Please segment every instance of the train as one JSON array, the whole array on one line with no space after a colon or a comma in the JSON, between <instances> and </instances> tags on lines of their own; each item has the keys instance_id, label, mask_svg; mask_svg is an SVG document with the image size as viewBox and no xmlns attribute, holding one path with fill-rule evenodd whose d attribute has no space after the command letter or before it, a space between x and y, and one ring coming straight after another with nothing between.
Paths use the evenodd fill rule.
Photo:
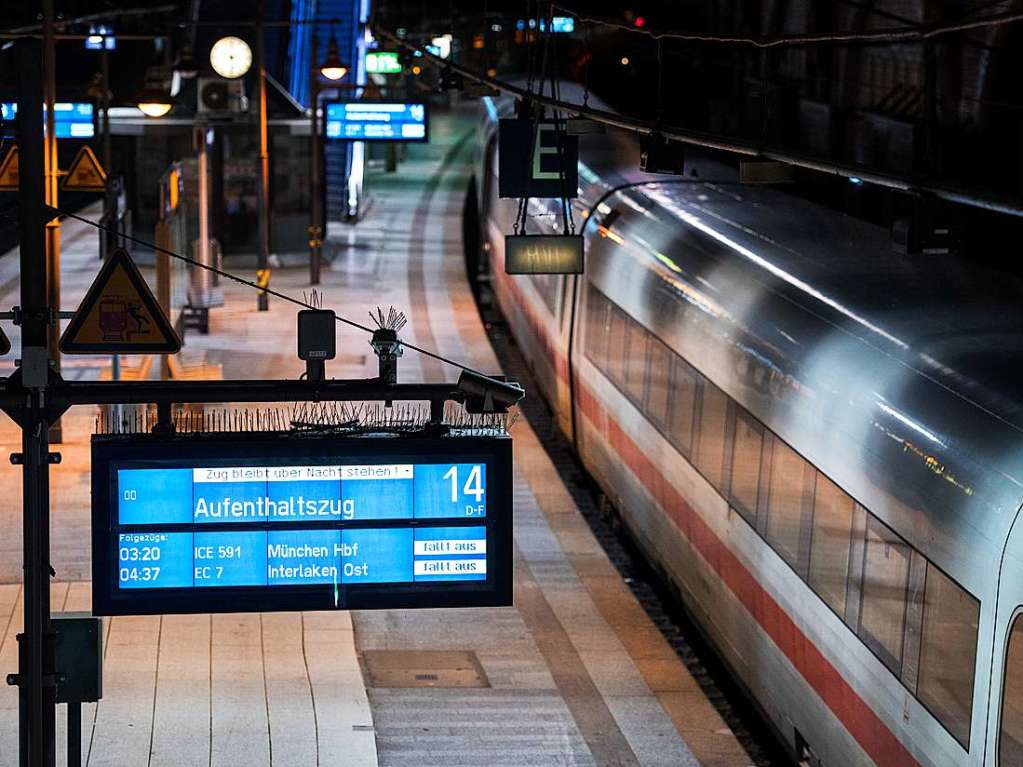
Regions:
<instances>
[{"instance_id":1,"label":"train","mask_svg":"<svg viewBox=\"0 0 1023 767\"><path fill-rule=\"evenodd\" d=\"M487 97L479 119L473 177L465 209L479 235L479 258L509 327L553 416L650 565L662 575L795 760L808 765L1023 765L1023 448L1023 391L1014 376L1023 368L1021 281L950 253L900 254L890 232L780 188L738 184L736 168L710 158L678 177L641 174L637 138L619 130L580 137L579 187L566 222L560 200L530 199L525 220L529 232L564 235L574 224L584 240L585 268L581 275L507 275L503 240L513 229L520 202L498 197L498 123L516 112L511 98Z\"/></svg>"}]
</instances>

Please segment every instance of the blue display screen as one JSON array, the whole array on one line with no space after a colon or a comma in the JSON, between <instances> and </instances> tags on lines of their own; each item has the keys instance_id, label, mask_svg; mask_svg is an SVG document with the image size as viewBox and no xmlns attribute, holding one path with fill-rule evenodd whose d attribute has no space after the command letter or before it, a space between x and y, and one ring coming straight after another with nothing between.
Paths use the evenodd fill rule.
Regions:
<instances>
[{"instance_id":1,"label":"blue display screen","mask_svg":"<svg viewBox=\"0 0 1023 767\"><path fill-rule=\"evenodd\" d=\"M297 585L412 584L420 582L487 580L487 472L485 463L390 464L122 468L116 469L116 510L117 588L142 589L293 586Z\"/></svg>"},{"instance_id":2,"label":"blue display screen","mask_svg":"<svg viewBox=\"0 0 1023 767\"><path fill-rule=\"evenodd\" d=\"M57 139L86 139L94 137L95 131L93 103L84 102L56 102L54 106L54 113L55 135ZM1 102L0 107L0 117L10 126L5 126L5 135L13 136L13 124L17 111L17 104L13 102Z\"/></svg>"},{"instance_id":3,"label":"blue display screen","mask_svg":"<svg viewBox=\"0 0 1023 767\"><path fill-rule=\"evenodd\" d=\"M425 103L354 101L327 103L325 119L325 136L329 139L379 141L425 141L427 137L427 109Z\"/></svg>"}]
</instances>

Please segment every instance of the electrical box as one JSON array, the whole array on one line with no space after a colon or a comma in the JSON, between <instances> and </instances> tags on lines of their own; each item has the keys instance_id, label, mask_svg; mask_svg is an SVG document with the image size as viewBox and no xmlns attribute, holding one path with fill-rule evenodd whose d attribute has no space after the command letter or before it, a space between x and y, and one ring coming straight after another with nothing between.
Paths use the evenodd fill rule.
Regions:
<instances>
[{"instance_id":1,"label":"electrical box","mask_svg":"<svg viewBox=\"0 0 1023 767\"><path fill-rule=\"evenodd\" d=\"M55 613L52 617L52 623L55 634L55 669L62 677L57 686L57 703L97 702L102 698L102 619L85 612Z\"/></svg>"},{"instance_id":2,"label":"electrical box","mask_svg":"<svg viewBox=\"0 0 1023 767\"><path fill-rule=\"evenodd\" d=\"M336 354L336 316L333 310L305 309L298 312L298 356L302 361L335 359Z\"/></svg>"}]
</instances>

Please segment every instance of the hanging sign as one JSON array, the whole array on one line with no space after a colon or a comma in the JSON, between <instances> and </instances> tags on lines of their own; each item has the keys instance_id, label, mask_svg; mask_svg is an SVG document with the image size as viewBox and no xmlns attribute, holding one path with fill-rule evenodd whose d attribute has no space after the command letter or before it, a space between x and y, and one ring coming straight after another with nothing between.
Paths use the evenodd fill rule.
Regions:
<instances>
[{"instance_id":1,"label":"hanging sign","mask_svg":"<svg viewBox=\"0 0 1023 767\"><path fill-rule=\"evenodd\" d=\"M175 435L99 435L92 442L93 613L97 615L211 613L249 611L502 606L512 604L512 455L509 437L460 437L402 438L266 432Z\"/></svg>"},{"instance_id":2,"label":"hanging sign","mask_svg":"<svg viewBox=\"0 0 1023 767\"><path fill-rule=\"evenodd\" d=\"M566 134L564 121L546 120L535 121L527 118L507 118L499 120L499 197L504 198L576 198L578 186L578 137Z\"/></svg>"},{"instance_id":3,"label":"hanging sign","mask_svg":"<svg viewBox=\"0 0 1023 767\"><path fill-rule=\"evenodd\" d=\"M584 249L582 236L572 235L506 235L505 240L505 273L510 274L582 274L584 265Z\"/></svg>"},{"instance_id":4,"label":"hanging sign","mask_svg":"<svg viewBox=\"0 0 1023 767\"><path fill-rule=\"evenodd\" d=\"M102 353L121 354L144 353L177 353L182 343L128 252L120 248L112 251L61 337L59 347L64 354L85 354Z\"/></svg>"},{"instance_id":5,"label":"hanging sign","mask_svg":"<svg viewBox=\"0 0 1023 767\"><path fill-rule=\"evenodd\" d=\"M329 140L392 141L401 142L424 142L428 140L428 111L426 102L403 102L363 99L354 101L341 101L327 103L324 110L325 120L324 136Z\"/></svg>"},{"instance_id":6,"label":"hanging sign","mask_svg":"<svg viewBox=\"0 0 1023 767\"><path fill-rule=\"evenodd\" d=\"M66 191L83 191L102 192L106 190L106 174L98 159L89 146L83 146L76 155L70 168L61 183L61 188Z\"/></svg>"}]
</instances>

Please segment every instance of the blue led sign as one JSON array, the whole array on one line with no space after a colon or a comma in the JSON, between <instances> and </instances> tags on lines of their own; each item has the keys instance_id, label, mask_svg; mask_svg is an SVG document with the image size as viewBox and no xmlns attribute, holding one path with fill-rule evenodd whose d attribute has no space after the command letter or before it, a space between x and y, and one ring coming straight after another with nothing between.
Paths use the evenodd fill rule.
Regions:
<instances>
[{"instance_id":1,"label":"blue led sign","mask_svg":"<svg viewBox=\"0 0 1023 767\"><path fill-rule=\"evenodd\" d=\"M428 117L426 104L422 102L393 102L360 100L344 102L331 102L326 104L324 134L327 139L377 141L422 142L428 139Z\"/></svg>"},{"instance_id":2,"label":"blue led sign","mask_svg":"<svg viewBox=\"0 0 1023 767\"><path fill-rule=\"evenodd\" d=\"M95 133L94 114L93 104L88 102L57 102L54 106L55 135L57 139L86 139L94 137ZM5 137L14 137L13 123L17 112L17 104L13 102L1 102L0 107L0 116L4 122L9 124L5 133Z\"/></svg>"},{"instance_id":3,"label":"blue led sign","mask_svg":"<svg viewBox=\"0 0 1023 767\"><path fill-rule=\"evenodd\" d=\"M93 443L94 614L170 613L248 610L500 605L510 603L510 450L508 438L442 438L431 440L354 437L258 438L218 434L193 443L174 437L100 436Z\"/></svg>"}]
</instances>

